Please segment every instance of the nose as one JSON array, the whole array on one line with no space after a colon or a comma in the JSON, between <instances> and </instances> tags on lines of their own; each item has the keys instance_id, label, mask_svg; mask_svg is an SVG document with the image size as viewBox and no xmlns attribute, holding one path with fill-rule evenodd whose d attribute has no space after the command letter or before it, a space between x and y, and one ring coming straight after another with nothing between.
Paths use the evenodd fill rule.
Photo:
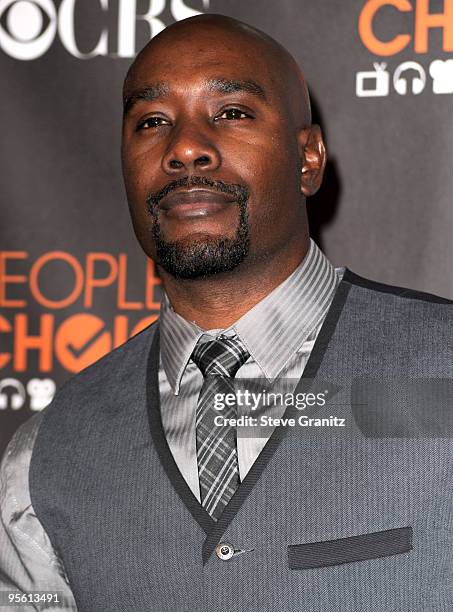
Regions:
<instances>
[{"instance_id":1,"label":"nose","mask_svg":"<svg viewBox=\"0 0 453 612\"><path fill-rule=\"evenodd\" d=\"M162 159L162 165L164 172L171 175L178 174L182 172L187 173L195 172L197 170L213 171L219 167L221 162L221 157L217 148L208 136L194 126L182 127L175 133L171 142Z\"/></svg>"}]
</instances>

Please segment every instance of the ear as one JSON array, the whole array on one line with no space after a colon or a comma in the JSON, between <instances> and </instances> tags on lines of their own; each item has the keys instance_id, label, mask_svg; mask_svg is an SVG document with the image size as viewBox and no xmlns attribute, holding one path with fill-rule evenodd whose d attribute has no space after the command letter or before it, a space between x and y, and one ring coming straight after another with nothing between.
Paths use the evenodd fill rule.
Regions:
<instances>
[{"instance_id":1,"label":"ear","mask_svg":"<svg viewBox=\"0 0 453 612\"><path fill-rule=\"evenodd\" d=\"M309 127L301 129L298 136L299 151L302 163L301 178L301 192L307 197L315 194L321 185L327 158L321 131L319 125L314 124Z\"/></svg>"}]
</instances>

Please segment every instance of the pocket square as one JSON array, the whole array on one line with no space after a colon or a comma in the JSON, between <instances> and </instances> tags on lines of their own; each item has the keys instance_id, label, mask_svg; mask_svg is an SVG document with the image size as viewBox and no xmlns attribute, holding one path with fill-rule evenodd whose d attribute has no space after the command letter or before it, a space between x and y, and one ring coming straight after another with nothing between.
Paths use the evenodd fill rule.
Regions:
<instances>
[{"instance_id":1,"label":"pocket square","mask_svg":"<svg viewBox=\"0 0 453 612\"><path fill-rule=\"evenodd\" d=\"M353 536L332 540L293 545L288 545L288 560L290 569L307 569L341 564L372 559L404 553L412 550L412 527L406 527L398 528Z\"/></svg>"}]
</instances>

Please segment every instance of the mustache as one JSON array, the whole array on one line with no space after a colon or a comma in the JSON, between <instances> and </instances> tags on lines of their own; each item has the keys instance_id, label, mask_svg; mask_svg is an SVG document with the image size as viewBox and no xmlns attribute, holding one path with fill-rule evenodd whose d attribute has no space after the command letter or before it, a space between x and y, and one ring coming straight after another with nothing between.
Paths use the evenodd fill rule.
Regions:
<instances>
[{"instance_id":1,"label":"mustache","mask_svg":"<svg viewBox=\"0 0 453 612\"><path fill-rule=\"evenodd\" d=\"M240 205L244 205L249 197L249 191L247 187L241 184L227 183L201 176L187 176L172 181L158 191L150 192L146 199L150 214L155 210L161 200L172 191L179 188L202 187L209 187L210 189L231 195Z\"/></svg>"}]
</instances>

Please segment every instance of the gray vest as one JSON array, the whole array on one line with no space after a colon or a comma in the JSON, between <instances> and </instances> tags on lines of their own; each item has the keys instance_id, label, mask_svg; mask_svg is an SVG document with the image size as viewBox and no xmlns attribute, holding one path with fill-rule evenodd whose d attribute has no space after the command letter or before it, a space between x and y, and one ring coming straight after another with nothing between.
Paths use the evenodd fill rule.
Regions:
<instances>
[{"instance_id":1,"label":"gray vest","mask_svg":"<svg viewBox=\"0 0 453 612\"><path fill-rule=\"evenodd\" d=\"M367 612L450 612L453 608L453 447L449 425L450 406L439 399L432 408L443 424L430 429L429 419L412 419L426 414L418 393L407 394L407 379L453 379L453 303L434 296L370 282L346 270L299 384L299 391L312 389L312 379L336 383L336 392L324 407L314 407L302 413L289 406L286 417L345 418L346 427L278 427L216 524L202 508L180 474L167 445L160 420L158 382L159 336L157 323L66 383L46 411L34 448L30 470L30 489L33 506L65 568L80 612L210 611ZM218 543L229 543L237 553L224 561ZM404 387L404 398L394 396Z\"/></svg>"}]
</instances>

